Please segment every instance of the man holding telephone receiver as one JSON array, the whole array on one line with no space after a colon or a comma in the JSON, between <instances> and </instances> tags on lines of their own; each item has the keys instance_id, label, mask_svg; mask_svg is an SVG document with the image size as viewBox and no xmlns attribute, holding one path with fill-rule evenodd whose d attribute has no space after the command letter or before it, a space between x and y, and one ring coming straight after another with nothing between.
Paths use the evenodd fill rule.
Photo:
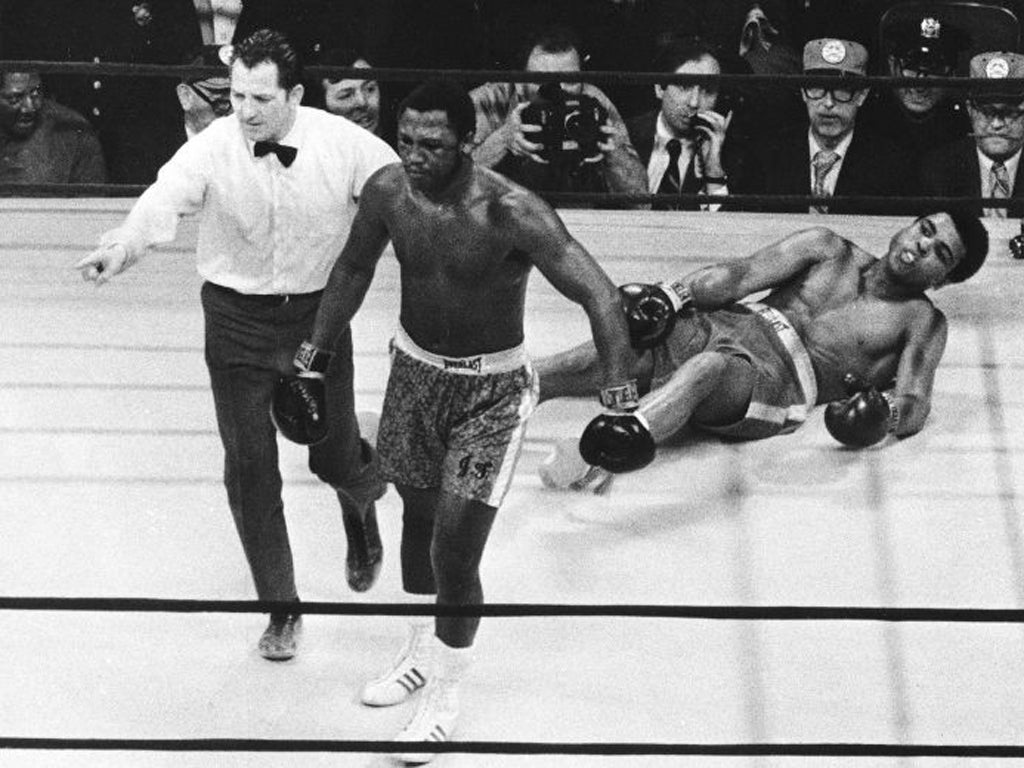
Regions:
<instances>
[{"instance_id":1,"label":"man holding telephone receiver","mask_svg":"<svg viewBox=\"0 0 1024 768\"><path fill-rule=\"evenodd\" d=\"M737 177L742 176L742 154L734 141L725 139L733 116L732 110L719 107L719 91L717 83L666 83L655 85L655 94L662 104L659 109L638 116L626 122L630 137L647 169L649 192L664 195L706 194L724 196L736 190ZM656 69L675 74L717 75L722 73L722 67L712 47L698 37L674 39L656 57ZM721 204L699 205L695 202L658 200L652 207L656 210L719 210Z\"/></svg>"}]
</instances>

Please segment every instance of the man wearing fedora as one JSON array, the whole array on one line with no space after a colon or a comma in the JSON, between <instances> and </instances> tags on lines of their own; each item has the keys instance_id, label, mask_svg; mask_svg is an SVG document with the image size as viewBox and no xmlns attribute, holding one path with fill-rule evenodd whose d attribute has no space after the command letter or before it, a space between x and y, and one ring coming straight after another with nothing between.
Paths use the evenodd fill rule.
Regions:
<instances>
[{"instance_id":1,"label":"man wearing fedora","mask_svg":"<svg viewBox=\"0 0 1024 768\"><path fill-rule=\"evenodd\" d=\"M980 85L969 89L967 107L973 130L971 135L934 150L922 159L920 171L922 194L936 196L959 196L982 198L1006 198L1015 201L1008 206L985 206L980 202L966 206L968 210L988 216L1018 218L1024 216L1024 189L1024 181L1021 177L1021 150L1024 145L1024 88L1019 84L1005 81L1024 78L1024 56L1014 52L986 52L974 56L970 63L970 77Z\"/></svg>"},{"instance_id":2,"label":"man wearing fedora","mask_svg":"<svg viewBox=\"0 0 1024 768\"><path fill-rule=\"evenodd\" d=\"M897 197L908 194L913 166L891 139L861 127L856 118L870 91L862 81L867 72L868 54L864 46L854 41L826 38L808 41L803 50L803 72L830 80L804 84L802 95L808 117L807 122L783 131L760 144L757 153L758 191L769 194L786 195ZM892 205L871 201L822 202L811 207L786 203L765 205L770 211L875 214L892 213Z\"/></svg>"}]
</instances>

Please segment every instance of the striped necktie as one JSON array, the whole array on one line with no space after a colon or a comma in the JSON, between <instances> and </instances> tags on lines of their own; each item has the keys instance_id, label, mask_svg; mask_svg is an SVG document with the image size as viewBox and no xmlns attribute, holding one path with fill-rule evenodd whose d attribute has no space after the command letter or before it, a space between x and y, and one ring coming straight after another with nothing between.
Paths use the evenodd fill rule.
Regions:
<instances>
[{"instance_id":1,"label":"striped necktie","mask_svg":"<svg viewBox=\"0 0 1024 768\"><path fill-rule=\"evenodd\" d=\"M1005 165L1001 161L993 162L991 169L991 182L990 187L991 193L991 197L996 198L1008 199L1010 196L1010 186L1008 172ZM995 217L1004 218L1008 215L1006 208L996 208L990 209L990 214Z\"/></svg>"},{"instance_id":2,"label":"striped necktie","mask_svg":"<svg viewBox=\"0 0 1024 768\"><path fill-rule=\"evenodd\" d=\"M812 164L814 175L813 192L815 196L823 197L831 195L825 185L825 180L828 174L840 159L840 155L832 150L819 150L812 159ZM827 206L817 205L813 208L820 213L827 213Z\"/></svg>"}]
</instances>

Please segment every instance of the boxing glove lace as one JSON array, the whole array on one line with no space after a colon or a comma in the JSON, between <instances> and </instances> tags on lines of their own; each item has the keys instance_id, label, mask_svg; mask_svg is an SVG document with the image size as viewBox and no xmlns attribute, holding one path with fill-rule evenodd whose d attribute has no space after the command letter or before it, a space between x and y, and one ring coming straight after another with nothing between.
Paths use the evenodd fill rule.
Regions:
<instances>
[{"instance_id":1,"label":"boxing glove lace","mask_svg":"<svg viewBox=\"0 0 1024 768\"><path fill-rule=\"evenodd\" d=\"M680 282L654 284L632 283L625 284L619 287L620 297L627 320L631 344L634 349L649 349L661 343L673 329L678 314L692 302L688 287Z\"/></svg>"},{"instance_id":2,"label":"boxing glove lace","mask_svg":"<svg viewBox=\"0 0 1024 768\"><path fill-rule=\"evenodd\" d=\"M895 430L899 422L899 412L893 396L887 392L881 392L873 386L862 381L852 374L847 374L844 379L849 395L846 399L832 402L826 406L824 417L826 427L831 435L842 444L854 447L866 447L878 443Z\"/></svg>"},{"instance_id":3,"label":"boxing glove lace","mask_svg":"<svg viewBox=\"0 0 1024 768\"><path fill-rule=\"evenodd\" d=\"M328 420L324 382L324 375L329 365L332 354L304 341L297 350L293 363L296 371L293 375L282 376L275 385L271 403L270 415L275 426L284 437L293 442L304 445L314 445L324 440L328 432Z\"/></svg>"}]
</instances>

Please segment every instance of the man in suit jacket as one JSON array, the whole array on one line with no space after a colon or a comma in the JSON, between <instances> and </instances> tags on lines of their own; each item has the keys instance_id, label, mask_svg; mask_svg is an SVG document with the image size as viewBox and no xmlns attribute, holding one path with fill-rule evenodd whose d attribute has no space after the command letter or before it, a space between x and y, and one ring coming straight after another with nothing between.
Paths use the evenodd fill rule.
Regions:
<instances>
[{"instance_id":1,"label":"man in suit jacket","mask_svg":"<svg viewBox=\"0 0 1024 768\"><path fill-rule=\"evenodd\" d=\"M857 115L869 92L858 82L867 72L868 53L862 45L851 41L827 38L808 41L803 52L804 74L835 77L835 85L812 84L801 91L808 115L808 126L795 126L762 143L759 149L759 191L778 195L811 195L825 197L854 195L897 198L910 193L913 170L910 162L891 139L857 126ZM822 202L809 208L823 213L887 214L897 211L890 202ZM764 209L778 211L808 211L806 205L766 204Z\"/></svg>"},{"instance_id":2,"label":"man in suit jacket","mask_svg":"<svg viewBox=\"0 0 1024 768\"><path fill-rule=\"evenodd\" d=\"M634 117L626 122L631 141L647 170L649 193L678 194L700 193L719 196L743 190L744 152L737 139L727 132L733 117L732 110L719 106L720 97L718 83L670 83L654 85L654 91L661 108ZM717 75L722 73L722 67L713 47L699 38L679 38L667 44L655 61L658 71L676 74ZM670 210L691 209L718 210L720 205L662 201L654 204L655 209Z\"/></svg>"},{"instance_id":3,"label":"man in suit jacket","mask_svg":"<svg viewBox=\"0 0 1024 768\"><path fill-rule=\"evenodd\" d=\"M970 62L970 77L990 82L984 89L973 89L966 103L973 129L972 135L932 151L923 158L920 169L922 193L927 195L976 197L979 201L966 207L975 213L996 217L1010 216L1017 218L1024 216L1024 201L1011 203L1008 207L983 207L980 198L1009 198L1016 201L1024 196L1024 181L1021 168L1021 151L1024 146L1024 92L1017 86L995 87L998 81L1009 78L1024 78L1024 55L1012 52L988 52L975 55Z\"/></svg>"}]
</instances>

